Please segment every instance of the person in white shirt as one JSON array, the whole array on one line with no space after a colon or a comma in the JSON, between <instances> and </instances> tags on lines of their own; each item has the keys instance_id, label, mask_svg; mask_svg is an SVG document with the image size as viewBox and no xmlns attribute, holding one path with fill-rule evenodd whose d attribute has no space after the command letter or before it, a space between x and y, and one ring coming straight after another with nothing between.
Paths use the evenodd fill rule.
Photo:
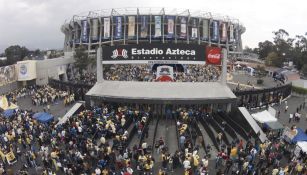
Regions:
<instances>
[{"instance_id":1,"label":"person in white shirt","mask_svg":"<svg viewBox=\"0 0 307 175\"><path fill-rule=\"evenodd\" d=\"M185 169L187 169L191 167L190 165L190 161L187 159L186 158L183 162L183 165Z\"/></svg>"}]
</instances>

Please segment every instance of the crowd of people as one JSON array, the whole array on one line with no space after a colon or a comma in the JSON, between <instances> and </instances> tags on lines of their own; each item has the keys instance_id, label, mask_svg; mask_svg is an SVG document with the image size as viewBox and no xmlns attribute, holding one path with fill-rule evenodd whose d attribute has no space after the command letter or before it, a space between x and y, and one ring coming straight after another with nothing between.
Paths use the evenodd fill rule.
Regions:
<instances>
[{"instance_id":1,"label":"crowd of people","mask_svg":"<svg viewBox=\"0 0 307 175\"><path fill-rule=\"evenodd\" d=\"M73 74L68 77L68 81L76 84L80 84L93 85L97 82L97 77L96 73L92 72L86 72L81 75L79 73Z\"/></svg>"},{"instance_id":2,"label":"crowd of people","mask_svg":"<svg viewBox=\"0 0 307 175\"><path fill-rule=\"evenodd\" d=\"M151 65L123 65L115 64L113 65L104 65L104 79L108 80L119 81L148 81L152 82L157 80L157 72L153 70ZM181 71L174 69L173 80L177 82L202 82L217 81L219 78L221 73L219 68L214 66L208 65L183 65L184 69L185 70Z\"/></svg>"}]
</instances>

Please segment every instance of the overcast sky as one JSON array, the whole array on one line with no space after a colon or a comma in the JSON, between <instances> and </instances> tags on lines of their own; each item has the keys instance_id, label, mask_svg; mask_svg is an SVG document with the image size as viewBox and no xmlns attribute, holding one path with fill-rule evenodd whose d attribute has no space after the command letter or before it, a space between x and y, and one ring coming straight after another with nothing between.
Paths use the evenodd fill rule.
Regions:
<instances>
[{"instance_id":1,"label":"overcast sky","mask_svg":"<svg viewBox=\"0 0 307 175\"><path fill-rule=\"evenodd\" d=\"M0 54L7 47L14 44L23 45L31 49L59 49L63 47L64 36L59 29L66 19L71 19L74 14L79 14L83 12L102 9L133 7L164 7L168 9L191 9L191 11L202 10L230 16L238 19L243 23L246 28L246 32L242 36L243 42L243 46L256 47L259 41L272 40L273 35L272 32L282 28L289 32L292 37L296 35L301 35L307 32L307 1L301 0L295 0L291 1L287 0L184 0L97 0L0 0Z\"/></svg>"}]
</instances>

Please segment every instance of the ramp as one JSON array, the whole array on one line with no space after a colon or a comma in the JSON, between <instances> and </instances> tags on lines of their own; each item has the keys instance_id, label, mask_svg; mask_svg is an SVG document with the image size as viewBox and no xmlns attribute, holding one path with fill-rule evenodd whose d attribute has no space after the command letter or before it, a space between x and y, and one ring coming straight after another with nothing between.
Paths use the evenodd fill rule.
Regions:
<instances>
[{"instance_id":1,"label":"ramp","mask_svg":"<svg viewBox=\"0 0 307 175\"><path fill-rule=\"evenodd\" d=\"M240 107L238 108L239 110L242 114L251 127L255 133L259 133L258 132L261 134L257 137L259 138L261 142L263 142L269 139L267 138L265 133L262 130L257 123L253 118L250 113L249 113L245 107Z\"/></svg>"},{"instance_id":2,"label":"ramp","mask_svg":"<svg viewBox=\"0 0 307 175\"><path fill-rule=\"evenodd\" d=\"M60 120L59 118L59 122L55 125L57 126L66 122L70 117L74 115L74 114L84 103L85 102L80 102L82 101L75 103L75 105L71 108L70 109Z\"/></svg>"}]
</instances>

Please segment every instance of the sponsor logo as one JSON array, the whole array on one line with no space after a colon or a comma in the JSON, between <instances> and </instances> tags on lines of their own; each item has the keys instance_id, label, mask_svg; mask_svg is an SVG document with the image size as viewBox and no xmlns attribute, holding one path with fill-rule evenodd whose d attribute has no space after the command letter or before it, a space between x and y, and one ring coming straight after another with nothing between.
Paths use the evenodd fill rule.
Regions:
<instances>
[{"instance_id":1,"label":"sponsor logo","mask_svg":"<svg viewBox=\"0 0 307 175\"><path fill-rule=\"evenodd\" d=\"M209 48L211 47L207 48L207 63L210 64L221 64L221 48L211 48L213 47Z\"/></svg>"},{"instance_id":2,"label":"sponsor logo","mask_svg":"<svg viewBox=\"0 0 307 175\"><path fill-rule=\"evenodd\" d=\"M23 75L27 74L27 66L23 64L23 65L20 66L20 73Z\"/></svg>"},{"instance_id":3,"label":"sponsor logo","mask_svg":"<svg viewBox=\"0 0 307 175\"><path fill-rule=\"evenodd\" d=\"M110 57L114 59L115 59L119 57L122 57L126 59L128 58L128 51L125 49L115 49L115 51L114 49L112 53L114 54Z\"/></svg>"}]
</instances>

